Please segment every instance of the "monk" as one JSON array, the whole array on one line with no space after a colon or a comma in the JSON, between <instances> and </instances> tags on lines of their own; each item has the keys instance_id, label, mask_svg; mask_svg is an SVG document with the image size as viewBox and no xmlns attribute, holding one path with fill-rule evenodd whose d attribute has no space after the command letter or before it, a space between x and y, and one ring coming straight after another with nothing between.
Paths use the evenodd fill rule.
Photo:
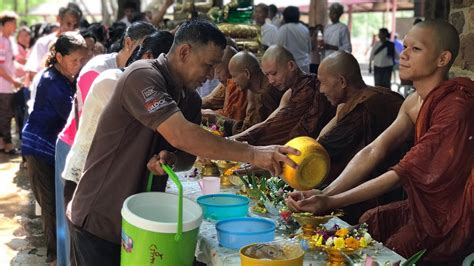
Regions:
<instances>
[{"instance_id":1,"label":"monk","mask_svg":"<svg viewBox=\"0 0 474 266\"><path fill-rule=\"evenodd\" d=\"M237 53L236 49L227 45L224 51L224 54L221 62L215 67L215 77L222 83L214 91L203 99L203 108L209 107L216 104L217 100L221 98L222 90L224 93L224 101L221 109L214 110L206 109L202 110L202 115L204 119L211 117L215 117L215 115L222 115L222 116L237 120L243 120L245 117L245 113L247 106L247 95L245 91L240 90L230 76L228 69L229 60Z\"/></svg>"},{"instance_id":2,"label":"monk","mask_svg":"<svg viewBox=\"0 0 474 266\"><path fill-rule=\"evenodd\" d=\"M448 72L458 53L459 47L459 35L452 25L444 21L427 21L416 24L405 37L404 44L405 48L400 55L400 79L413 81L416 91L405 100L394 123L374 141L355 156L337 179L322 192L313 190L301 193L291 193L287 199L288 206L295 211L309 211L315 213L323 213L329 210L346 206L379 196L401 185L407 193L407 200L396 202L370 210L361 217L360 222L367 222L372 236L406 258L423 249L427 250L422 262L431 265L460 265L464 257L474 251L474 139L474 82L465 78L455 78L448 81ZM387 172L358 186L365 178L388 153L405 141L415 130L415 144L400 162Z\"/></svg>"},{"instance_id":3,"label":"monk","mask_svg":"<svg viewBox=\"0 0 474 266\"><path fill-rule=\"evenodd\" d=\"M272 112L278 108L282 96L284 92L270 85L268 80L261 70L258 60L252 52L242 51L234 55L229 62L229 73L239 89L247 93L247 107L244 121L240 121L231 119L225 119L224 128L226 132L226 135L234 135L241 132L253 125L264 121Z\"/></svg>"},{"instance_id":4,"label":"monk","mask_svg":"<svg viewBox=\"0 0 474 266\"><path fill-rule=\"evenodd\" d=\"M304 72L299 68L292 54L282 46L275 45L268 48L262 57L261 69L268 79L270 84L280 90L287 89L283 96L277 109L265 120L232 137L233 139L259 145L268 144L283 144L294 137L307 135L308 136L318 136L321 130L335 114L335 108L331 106L327 99L319 92L319 82L315 76Z\"/></svg>"},{"instance_id":5,"label":"monk","mask_svg":"<svg viewBox=\"0 0 474 266\"><path fill-rule=\"evenodd\" d=\"M354 155L378 137L395 119L403 101L403 97L397 93L390 91L385 88L367 86L362 78L359 65L354 56L344 51L336 51L322 61L318 73L318 78L320 82L320 91L327 97L331 104L338 107L335 117L323 128L318 139L319 143L326 149L330 157L331 166L329 175L325 182L327 184L331 183L347 165ZM378 205L402 199L403 194L400 189L383 197L344 208L344 219L350 223L357 223L358 219L365 211ZM399 161L407 149L403 149L406 145L402 145L402 147L391 154L373 171L366 178L372 178L382 173Z\"/></svg>"}]
</instances>

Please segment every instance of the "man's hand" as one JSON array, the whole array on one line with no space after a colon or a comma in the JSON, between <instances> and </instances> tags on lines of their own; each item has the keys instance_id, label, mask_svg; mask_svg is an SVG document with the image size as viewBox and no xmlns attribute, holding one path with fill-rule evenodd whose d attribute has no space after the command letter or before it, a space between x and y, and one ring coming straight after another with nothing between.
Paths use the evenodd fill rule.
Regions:
<instances>
[{"instance_id":1,"label":"man's hand","mask_svg":"<svg viewBox=\"0 0 474 266\"><path fill-rule=\"evenodd\" d=\"M294 212L310 212L316 214L323 214L331 209L330 204L330 197L318 191L311 190L313 191L301 192L294 192L286 199L287 207ZM307 199L306 195L310 195Z\"/></svg>"},{"instance_id":2,"label":"man's hand","mask_svg":"<svg viewBox=\"0 0 474 266\"><path fill-rule=\"evenodd\" d=\"M162 150L158 155L154 155L149 161L147 165L147 167L154 175L158 175L158 176L166 174L164 173L166 172L162 169L161 164L162 163L166 164L172 167L177 161L177 158L175 154L165 150Z\"/></svg>"},{"instance_id":3,"label":"man's hand","mask_svg":"<svg viewBox=\"0 0 474 266\"><path fill-rule=\"evenodd\" d=\"M301 200L306 199L310 197L315 195L322 194L322 191L314 189L313 190L301 191L295 191L288 193L288 198L291 199L296 202Z\"/></svg>"},{"instance_id":4,"label":"man's hand","mask_svg":"<svg viewBox=\"0 0 474 266\"><path fill-rule=\"evenodd\" d=\"M292 160L285 155L288 154L300 155L300 151L296 149L286 146L273 145L271 146L255 146L254 148L253 157L251 161L252 164L258 167L263 168L271 172L272 176L279 176L281 172L281 167L280 162L287 164L291 167L297 169L298 165Z\"/></svg>"},{"instance_id":5,"label":"man's hand","mask_svg":"<svg viewBox=\"0 0 474 266\"><path fill-rule=\"evenodd\" d=\"M201 111L202 119L203 121L207 121L208 124L215 124L217 119L217 116L215 111L210 109L204 109Z\"/></svg>"},{"instance_id":6,"label":"man's hand","mask_svg":"<svg viewBox=\"0 0 474 266\"><path fill-rule=\"evenodd\" d=\"M14 79L13 82L14 87L19 89L20 88L24 85L23 84L21 81Z\"/></svg>"},{"instance_id":7,"label":"man's hand","mask_svg":"<svg viewBox=\"0 0 474 266\"><path fill-rule=\"evenodd\" d=\"M268 171L258 167L254 166L250 164L244 164L238 169L233 172L236 175L242 176L245 175L253 175L267 177L271 177L271 175Z\"/></svg>"}]
</instances>

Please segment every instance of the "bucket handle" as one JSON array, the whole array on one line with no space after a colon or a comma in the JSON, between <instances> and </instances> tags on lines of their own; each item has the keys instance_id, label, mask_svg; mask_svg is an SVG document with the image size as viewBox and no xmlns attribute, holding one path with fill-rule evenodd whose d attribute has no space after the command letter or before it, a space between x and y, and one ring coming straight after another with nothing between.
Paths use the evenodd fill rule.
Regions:
<instances>
[{"instance_id":1,"label":"bucket handle","mask_svg":"<svg viewBox=\"0 0 474 266\"><path fill-rule=\"evenodd\" d=\"M178 177L171 168L171 167L166 164L161 164L162 169L165 171L178 188L178 215L177 232L175 235L175 241L178 241L182 239L183 221L183 188L181 183ZM149 192L151 191L152 180L153 178L153 173L151 172L149 173L146 191Z\"/></svg>"}]
</instances>

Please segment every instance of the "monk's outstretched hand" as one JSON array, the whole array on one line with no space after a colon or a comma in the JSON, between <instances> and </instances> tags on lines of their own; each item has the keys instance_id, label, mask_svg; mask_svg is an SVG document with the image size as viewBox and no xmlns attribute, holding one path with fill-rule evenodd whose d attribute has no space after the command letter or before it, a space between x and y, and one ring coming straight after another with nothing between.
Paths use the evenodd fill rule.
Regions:
<instances>
[{"instance_id":1,"label":"monk's outstretched hand","mask_svg":"<svg viewBox=\"0 0 474 266\"><path fill-rule=\"evenodd\" d=\"M298 165L294 161L290 159L287 154L301 155L299 150L286 146L273 145L271 146L255 146L254 149L252 161L251 160L252 164L256 166L270 171L273 176L279 176L281 172L281 162L288 165L293 168L297 169Z\"/></svg>"},{"instance_id":2,"label":"monk's outstretched hand","mask_svg":"<svg viewBox=\"0 0 474 266\"><path fill-rule=\"evenodd\" d=\"M330 209L329 202L329 197L321 192L316 190L304 192L297 191L290 194L286 200L287 205L290 210L294 212L310 212L316 214L322 214L326 212ZM305 197L308 195L310 197Z\"/></svg>"}]
</instances>

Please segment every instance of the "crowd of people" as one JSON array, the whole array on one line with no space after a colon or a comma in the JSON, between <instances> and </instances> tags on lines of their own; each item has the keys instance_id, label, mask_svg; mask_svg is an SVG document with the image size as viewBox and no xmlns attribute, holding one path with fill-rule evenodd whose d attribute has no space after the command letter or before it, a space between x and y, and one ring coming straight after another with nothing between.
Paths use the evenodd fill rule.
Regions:
<instances>
[{"instance_id":1,"label":"crowd of people","mask_svg":"<svg viewBox=\"0 0 474 266\"><path fill-rule=\"evenodd\" d=\"M296 212L307 211L318 214L342 207L349 223L367 222L373 237L407 258L421 249L428 249L423 262L429 264L455 265L474 250L474 142L472 138L474 131L474 82L465 78L448 79L447 74L459 51L459 34L452 25L444 21L426 21L414 25L405 38L402 49L389 40L389 33L384 27L379 30L379 42L372 48L371 59L374 63L376 87L365 85L359 64L351 52L350 32L339 20L344 11L342 5L335 3L329 7L330 25L309 27L301 23L298 7L288 6L279 18L275 5L255 5L254 19L261 31L264 52L260 59L250 51L242 51L211 22L194 18L183 22L175 29L169 31L157 28L172 0L167 0L156 16L148 13L137 13L134 4L126 5L124 18L108 27L99 23L87 24L79 7L72 3L58 10L58 24L16 28L19 16L7 10L0 14L0 149L7 154L19 154L20 148L35 197L40 205L44 232L46 237L48 262L64 265L116 265L120 263L121 223L120 208L127 197L145 190L148 172L159 176L152 185L154 191L165 191L167 178L159 163L168 163L178 172L190 169L197 157L250 163L253 168L245 171L267 172L278 177L283 163L298 167L287 155L301 153L282 144L297 136L309 136L317 139L330 156L331 169L322 189L290 193L286 201L290 209ZM400 79L413 82L415 92L405 99L389 89L393 66L399 63ZM11 134L11 121L14 117L21 133L21 147L13 147ZM202 121L220 126L226 138L214 135L200 127Z\"/></svg>"}]
</instances>

